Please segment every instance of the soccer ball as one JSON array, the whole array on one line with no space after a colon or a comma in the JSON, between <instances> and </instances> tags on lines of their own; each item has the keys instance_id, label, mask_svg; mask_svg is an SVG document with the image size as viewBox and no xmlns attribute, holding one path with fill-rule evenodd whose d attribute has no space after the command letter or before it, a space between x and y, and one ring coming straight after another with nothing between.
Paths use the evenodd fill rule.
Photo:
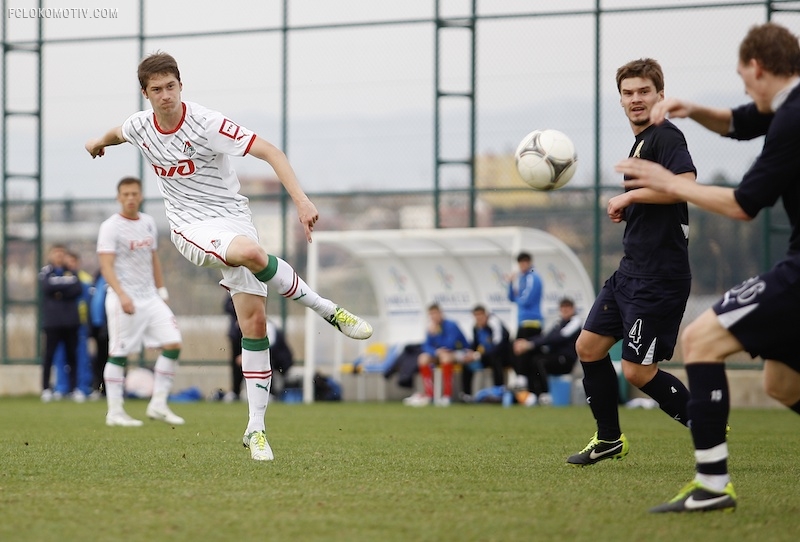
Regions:
<instances>
[{"instance_id":1,"label":"soccer ball","mask_svg":"<svg viewBox=\"0 0 800 542\"><path fill-rule=\"evenodd\" d=\"M558 130L546 129L534 131L525 136L518 146L515 155L516 167L523 181L534 189L546 191L558 189L567 184L576 171L578 160L574 145L568 136Z\"/></svg>"},{"instance_id":2,"label":"soccer ball","mask_svg":"<svg viewBox=\"0 0 800 542\"><path fill-rule=\"evenodd\" d=\"M154 384L154 374L151 370L141 367L128 370L124 384L124 390L129 396L139 398L149 398L152 396Z\"/></svg>"}]
</instances>

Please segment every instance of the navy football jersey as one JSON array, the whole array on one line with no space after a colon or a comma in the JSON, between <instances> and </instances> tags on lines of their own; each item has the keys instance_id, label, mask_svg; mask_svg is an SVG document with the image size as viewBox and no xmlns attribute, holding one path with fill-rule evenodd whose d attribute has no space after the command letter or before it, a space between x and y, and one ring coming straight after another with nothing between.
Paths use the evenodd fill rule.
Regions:
<instances>
[{"instance_id":1,"label":"navy football jersey","mask_svg":"<svg viewBox=\"0 0 800 542\"><path fill-rule=\"evenodd\" d=\"M792 228L787 253L789 257L800 256L800 232L798 226L800 219L800 129L800 84L792 90L784 103L778 109L779 115L758 113L754 105L749 104L733 110L733 122L734 130L729 136L738 139L750 139L762 135L766 135L762 152L744 176L740 184L734 191L735 198L744 211L751 217L755 217L761 209L774 205L781 197Z\"/></svg>"},{"instance_id":2,"label":"navy football jersey","mask_svg":"<svg viewBox=\"0 0 800 542\"><path fill-rule=\"evenodd\" d=\"M650 204L634 203L626 208L624 216L626 224L623 240L624 255L618 270L630 276L646 278L681 279L691 278L688 251L688 205L684 202L672 204ZM674 124L665 120L661 125L652 125L637 135L629 156L649 160L660 164L675 174L679 174L696 171L683 134Z\"/></svg>"}]
</instances>

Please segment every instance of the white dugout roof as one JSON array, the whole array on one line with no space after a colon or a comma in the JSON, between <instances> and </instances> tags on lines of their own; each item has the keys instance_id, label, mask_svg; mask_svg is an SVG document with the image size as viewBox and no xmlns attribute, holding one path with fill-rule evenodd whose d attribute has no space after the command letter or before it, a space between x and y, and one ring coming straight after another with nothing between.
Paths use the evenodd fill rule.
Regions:
<instances>
[{"instance_id":1,"label":"white dugout roof","mask_svg":"<svg viewBox=\"0 0 800 542\"><path fill-rule=\"evenodd\" d=\"M544 290L542 305L546 327L557 318L559 298L567 295L574 300L579 313L585 315L594 299L593 287L585 269L572 250L557 238L543 231L529 228L457 228L459 229L316 232L309 248L306 280L311 288L317 289L320 272L319 253L324 247L333 245L347 252L366 269L377 300L376 315L369 318L376 332L363 346L371 342L396 343L424 342L427 319L427 306L435 302L441 306L446 317L457 321L469 339L472 326L472 308L480 303L503 320L513 335L516 329L516 306L507 300L507 275L517 270L516 255L522 251L532 253L535 268L543 278ZM305 315L304 402L313 402L313 376L320 359L334 364L334 378L338 378L343 358L344 341L351 341L326 324L310 308ZM336 297L346 307L346 292L339 292Z\"/></svg>"}]
</instances>

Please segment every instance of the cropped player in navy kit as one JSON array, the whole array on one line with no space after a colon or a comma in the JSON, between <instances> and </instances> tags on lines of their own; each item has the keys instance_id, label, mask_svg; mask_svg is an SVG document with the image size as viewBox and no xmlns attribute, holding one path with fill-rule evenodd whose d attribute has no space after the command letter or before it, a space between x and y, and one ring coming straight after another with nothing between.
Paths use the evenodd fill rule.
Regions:
<instances>
[{"instance_id":1,"label":"cropped player in navy kit","mask_svg":"<svg viewBox=\"0 0 800 542\"><path fill-rule=\"evenodd\" d=\"M623 238L624 255L617 270L605 283L591 309L576 344L576 351L583 367L586 396L597 425L597 431L585 448L567 459L568 464L585 466L607 459L622 459L629 452L629 444L620 427L618 407L619 390L616 372L609 355L611 347L622 338L622 369L626 380L657 401L661 409L680 423L687 424L686 407L689 395L685 386L674 376L658 368L657 362L671 358L690 290L691 280L688 252L688 207L684 201L648 189L635 189L611 198L606 212L614 223L627 222ZM660 165L689 182L695 181L696 173L683 133L667 121L657 126L650 121L650 110L664 99L664 81L661 66L654 59L640 59L628 63L617 70L616 79L621 103L636 139L629 155Z\"/></svg>"},{"instance_id":2,"label":"cropped player in navy kit","mask_svg":"<svg viewBox=\"0 0 800 542\"><path fill-rule=\"evenodd\" d=\"M706 210L740 220L752 220L761 209L773 206L781 198L792 227L787 256L770 270L731 288L714 306L703 313L683 331L682 346L691 395L688 407L690 426L695 448L696 477L668 502L653 508L651 512L680 512L736 509L736 496L727 471L726 421L731 406L724 362L728 356L741 351L764 358L764 386L768 395L800 414L800 359L796 346L797 317L800 306L800 132L800 48L797 37L781 26L768 23L750 29L740 46L737 70L753 103L730 110L706 107L674 99L666 100L652 109L651 121L663 124L665 117L689 117L712 131L734 139L747 140L766 135L762 152L735 189L687 182L674 176L656 164L630 159L619 163L616 169L626 175L625 188L647 187L692 203Z\"/></svg>"}]
</instances>

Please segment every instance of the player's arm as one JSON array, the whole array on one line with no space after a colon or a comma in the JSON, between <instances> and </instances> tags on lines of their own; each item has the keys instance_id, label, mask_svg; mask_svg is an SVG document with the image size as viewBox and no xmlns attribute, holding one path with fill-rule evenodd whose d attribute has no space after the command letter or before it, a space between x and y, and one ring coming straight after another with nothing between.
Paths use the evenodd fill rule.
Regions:
<instances>
[{"instance_id":1,"label":"player's arm","mask_svg":"<svg viewBox=\"0 0 800 542\"><path fill-rule=\"evenodd\" d=\"M114 253L99 253L98 256L100 266L100 270L109 287L112 288L119 298L123 311L127 314L134 314L135 308L132 299L126 294L116 274L114 267L116 256Z\"/></svg>"},{"instance_id":2,"label":"player's arm","mask_svg":"<svg viewBox=\"0 0 800 542\"><path fill-rule=\"evenodd\" d=\"M123 136L121 125L110 130L100 138L91 139L86 143L85 148L93 158L104 156L105 152L104 147L118 145L126 142Z\"/></svg>"},{"instance_id":3,"label":"player's arm","mask_svg":"<svg viewBox=\"0 0 800 542\"><path fill-rule=\"evenodd\" d=\"M653 123L658 124L662 123L665 118L689 118L710 130L724 136L730 133L732 118L732 111L728 109L707 107L674 98L668 98L656 104L652 107L650 118Z\"/></svg>"},{"instance_id":4,"label":"player's arm","mask_svg":"<svg viewBox=\"0 0 800 542\"><path fill-rule=\"evenodd\" d=\"M735 219L748 221L753 219L741 207L735 198L733 188L699 184L685 177L675 175L661 165L651 161L634 158L629 158L617 164L615 170L631 178L623 182L624 188L650 188L676 198L680 201L687 201L705 210Z\"/></svg>"},{"instance_id":5,"label":"player's arm","mask_svg":"<svg viewBox=\"0 0 800 542\"><path fill-rule=\"evenodd\" d=\"M661 204L672 204L684 201L674 196L648 188L641 188L643 189L629 191L625 193L630 199L630 203ZM676 176L687 179L692 182L696 182L696 174L693 172L685 172Z\"/></svg>"},{"instance_id":6,"label":"player's arm","mask_svg":"<svg viewBox=\"0 0 800 542\"><path fill-rule=\"evenodd\" d=\"M162 267L160 263L160 259L157 252L153 249L152 254L153 279L159 295L163 301L168 301L169 295L164 281Z\"/></svg>"},{"instance_id":7,"label":"player's arm","mask_svg":"<svg viewBox=\"0 0 800 542\"><path fill-rule=\"evenodd\" d=\"M607 205L607 214L612 221L619 223L624 219L624 209L634 203L653 204L673 204L683 201L675 196L649 188L645 187L637 190L631 190L613 197L609 201ZM696 175L692 172L687 172L676 176L685 178L693 182L696 180Z\"/></svg>"},{"instance_id":8,"label":"player's arm","mask_svg":"<svg viewBox=\"0 0 800 542\"><path fill-rule=\"evenodd\" d=\"M308 242L311 242L311 233L315 224L319 217L318 211L301 187L295 173L286 156L281 150L257 135L248 152L252 155L269 163L273 169L297 208L300 222L303 224Z\"/></svg>"}]
</instances>

